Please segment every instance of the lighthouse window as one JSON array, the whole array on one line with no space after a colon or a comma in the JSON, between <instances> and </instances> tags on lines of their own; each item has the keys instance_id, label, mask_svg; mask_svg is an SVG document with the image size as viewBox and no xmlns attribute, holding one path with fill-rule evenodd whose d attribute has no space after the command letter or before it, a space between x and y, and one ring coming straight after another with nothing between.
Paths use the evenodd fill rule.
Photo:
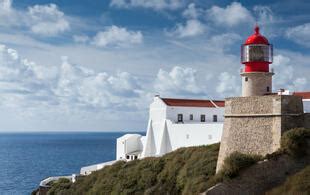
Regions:
<instances>
[{"instance_id":1,"label":"lighthouse window","mask_svg":"<svg viewBox=\"0 0 310 195\"><path fill-rule=\"evenodd\" d=\"M193 114L190 114L190 118L189 116L190 120L193 120Z\"/></svg>"},{"instance_id":2,"label":"lighthouse window","mask_svg":"<svg viewBox=\"0 0 310 195\"><path fill-rule=\"evenodd\" d=\"M267 92L270 92L270 87L268 85L267 90Z\"/></svg>"},{"instance_id":3,"label":"lighthouse window","mask_svg":"<svg viewBox=\"0 0 310 195\"><path fill-rule=\"evenodd\" d=\"M205 122L206 118L205 120L205 115L201 115L201 122Z\"/></svg>"},{"instance_id":4,"label":"lighthouse window","mask_svg":"<svg viewBox=\"0 0 310 195\"><path fill-rule=\"evenodd\" d=\"M245 81L247 82L248 81L248 77L245 77Z\"/></svg>"},{"instance_id":5,"label":"lighthouse window","mask_svg":"<svg viewBox=\"0 0 310 195\"><path fill-rule=\"evenodd\" d=\"M267 45L258 44L254 45L244 45L242 46L242 50L241 59L243 63L246 62L262 61L267 62L271 62L273 61L272 56L273 51L272 50L272 45Z\"/></svg>"},{"instance_id":6,"label":"lighthouse window","mask_svg":"<svg viewBox=\"0 0 310 195\"><path fill-rule=\"evenodd\" d=\"M213 122L217 122L218 120L218 119L217 115L213 115Z\"/></svg>"},{"instance_id":7,"label":"lighthouse window","mask_svg":"<svg viewBox=\"0 0 310 195\"><path fill-rule=\"evenodd\" d=\"M178 116L178 122L183 122L183 115L181 114L176 115Z\"/></svg>"}]
</instances>

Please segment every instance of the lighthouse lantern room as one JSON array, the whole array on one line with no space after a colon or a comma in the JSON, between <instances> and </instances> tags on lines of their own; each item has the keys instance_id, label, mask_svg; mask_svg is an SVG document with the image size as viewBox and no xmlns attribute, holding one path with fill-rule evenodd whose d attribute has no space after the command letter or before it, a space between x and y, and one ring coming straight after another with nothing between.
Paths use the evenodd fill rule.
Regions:
<instances>
[{"instance_id":1,"label":"lighthouse lantern room","mask_svg":"<svg viewBox=\"0 0 310 195\"><path fill-rule=\"evenodd\" d=\"M259 31L259 28L256 24L254 31L255 31L253 35L249 36L241 48L241 61L245 66L241 73L242 81L242 96L259 96L268 94L272 92L272 77L274 73L269 69L269 64L271 64L273 59L273 47L265 37L261 35Z\"/></svg>"}]
</instances>

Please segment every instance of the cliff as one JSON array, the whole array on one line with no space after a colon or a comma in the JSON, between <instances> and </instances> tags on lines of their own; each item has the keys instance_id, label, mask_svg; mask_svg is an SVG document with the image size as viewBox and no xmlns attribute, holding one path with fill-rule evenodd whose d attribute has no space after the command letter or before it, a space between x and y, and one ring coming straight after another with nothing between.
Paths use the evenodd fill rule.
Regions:
<instances>
[{"instance_id":1,"label":"cliff","mask_svg":"<svg viewBox=\"0 0 310 195\"><path fill-rule=\"evenodd\" d=\"M263 157L259 156L253 156L235 153L225 160L223 171L215 175L216 164L219 150L219 144L198 147L182 148L178 150L157 158L146 158L142 160L137 160L129 162L119 162L113 165L107 167L88 176L80 178L73 184L67 181L62 181L56 182L48 192L48 194L62 195L73 194L198 194L204 192L208 194L283 194L283 192L296 193L310 193L309 182L309 175L310 153L309 149L310 137L310 130L302 129L294 129L284 133L281 144L281 149L271 155ZM295 182L296 178L303 183Z\"/></svg>"}]
</instances>

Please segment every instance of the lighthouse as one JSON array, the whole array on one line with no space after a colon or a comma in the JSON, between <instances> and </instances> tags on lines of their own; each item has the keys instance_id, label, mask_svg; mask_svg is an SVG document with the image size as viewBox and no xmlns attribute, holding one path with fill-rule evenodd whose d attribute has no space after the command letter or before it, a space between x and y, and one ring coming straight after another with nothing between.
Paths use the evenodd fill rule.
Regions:
<instances>
[{"instance_id":1,"label":"lighthouse","mask_svg":"<svg viewBox=\"0 0 310 195\"><path fill-rule=\"evenodd\" d=\"M273 47L269 43L268 39L259 33L260 28L256 25L254 29L254 34L248 37L245 42L241 47L241 61L246 67L241 71L242 83L242 97L253 96L260 96L272 93L272 77L274 74L272 70L271 72L268 65L272 63L273 57Z\"/></svg>"}]
</instances>

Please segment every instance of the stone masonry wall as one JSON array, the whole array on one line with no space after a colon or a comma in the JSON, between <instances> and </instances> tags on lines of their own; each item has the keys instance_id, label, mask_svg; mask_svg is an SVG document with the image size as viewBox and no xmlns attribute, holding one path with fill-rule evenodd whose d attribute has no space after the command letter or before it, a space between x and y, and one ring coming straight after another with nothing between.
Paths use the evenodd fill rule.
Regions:
<instances>
[{"instance_id":1,"label":"stone masonry wall","mask_svg":"<svg viewBox=\"0 0 310 195\"><path fill-rule=\"evenodd\" d=\"M227 98L225 104L225 119L219 155L217 165L217 171L219 171L225 158L235 151L238 151L242 153L264 155L276 151L280 146L280 140L283 132L292 128L303 126L303 107L301 98L293 96L285 96L271 95L269 96L259 96L245 97Z\"/></svg>"},{"instance_id":2,"label":"stone masonry wall","mask_svg":"<svg viewBox=\"0 0 310 195\"><path fill-rule=\"evenodd\" d=\"M305 128L309 128L310 130L310 113L305 113L304 116L304 126Z\"/></svg>"},{"instance_id":3,"label":"stone masonry wall","mask_svg":"<svg viewBox=\"0 0 310 195\"><path fill-rule=\"evenodd\" d=\"M267 73L259 72L243 72L242 74L241 72L242 80L242 96L259 96L270 93L272 90L272 77L273 73L265 72ZM269 92L267 91L267 87L269 87Z\"/></svg>"}]
</instances>

